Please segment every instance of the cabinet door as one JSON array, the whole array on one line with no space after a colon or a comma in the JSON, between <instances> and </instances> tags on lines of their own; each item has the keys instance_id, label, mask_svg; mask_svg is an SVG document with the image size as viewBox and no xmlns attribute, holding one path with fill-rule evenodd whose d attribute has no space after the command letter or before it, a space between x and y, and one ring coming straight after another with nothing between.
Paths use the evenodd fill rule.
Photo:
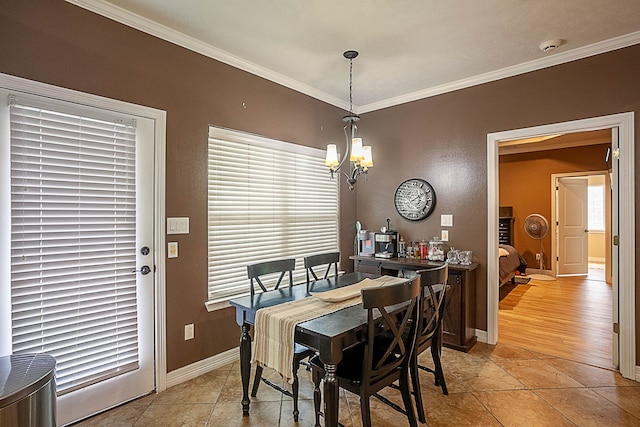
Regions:
<instances>
[{"instance_id":1,"label":"cabinet door","mask_svg":"<svg viewBox=\"0 0 640 427\"><path fill-rule=\"evenodd\" d=\"M449 270L448 281L449 288L446 295L445 308L443 322L443 343L448 347L457 348L461 347L464 328L464 319L462 318L464 311L462 307L462 276L460 272Z\"/></svg>"},{"instance_id":2,"label":"cabinet door","mask_svg":"<svg viewBox=\"0 0 640 427\"><path fill-rule=\"evenodd\" d=\"M380 263L375 261L371 262L362 261L357 259L355 262L355 270L362 273L379 274L381 270L380 267Z\"/></svg>"}]
</instances>

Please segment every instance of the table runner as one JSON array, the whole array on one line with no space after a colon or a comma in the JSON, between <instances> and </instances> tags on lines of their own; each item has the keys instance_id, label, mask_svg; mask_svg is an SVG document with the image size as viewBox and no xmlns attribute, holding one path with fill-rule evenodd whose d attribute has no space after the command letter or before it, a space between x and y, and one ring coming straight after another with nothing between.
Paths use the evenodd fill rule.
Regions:
<instances>
[{"instance_id":1,"label":"table runner","mask_svg":"<svg viewBox=\"0 0 640 427\"><path fill-rule=\"evenodd\" d=\"M294 350L294 342L295 328L298 323L313 319L354 305L360 304L361 300L360 290L364 288L402 283L408 279L389 276L384 276L374 279L365 279L358 283L324 292L314 292L311 297L257 310L254 328L254 349L252 361L262 366L274 369L289 383L293 383L293 371L292 366Z\"/></svg>"}]
</instances>

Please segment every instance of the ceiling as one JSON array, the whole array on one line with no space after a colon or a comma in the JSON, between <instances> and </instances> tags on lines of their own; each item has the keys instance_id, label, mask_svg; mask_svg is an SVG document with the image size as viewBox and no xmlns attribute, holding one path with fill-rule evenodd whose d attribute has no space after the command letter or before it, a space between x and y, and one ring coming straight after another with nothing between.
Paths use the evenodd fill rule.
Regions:
<instances>
[{"instance_id":1,"label":"ceiling","mask_svg":"<svg viewBox=\"0 0 640 427\"><path fill-rule=\"evenodd\" d=\"M523 139L509 140L500 141L498 145L499 147L499 155L504 155L526 153L575 147L582 147L590 145L608 144L612 144L612 133L611 129L600 129L600 130L548 135Z\"/></svg>"},{"instance_id":2,"label":"ceiling","mask_svg":"<svg viewBox=\"0 0 640 427\"><path fill-rule=\"evenodd\" d=\"M162 0L66 0L72 3L115 20L345 109L349 108L349 62L342 55L345 50L357 50L361 54L353 62L353 103L355 112L363 113L539 69L640 43L640 0L513 0L454 1L429 0ZM544 52L538 47L543 41L559 38L563 43L555 50Z\"/></svg>"}]
</instances>

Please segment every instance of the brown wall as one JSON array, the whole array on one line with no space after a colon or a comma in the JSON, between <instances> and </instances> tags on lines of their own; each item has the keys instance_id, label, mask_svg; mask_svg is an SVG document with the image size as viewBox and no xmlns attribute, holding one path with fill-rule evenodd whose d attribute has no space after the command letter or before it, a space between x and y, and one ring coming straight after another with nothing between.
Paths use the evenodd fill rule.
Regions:
<instances>
[{"instance_id":1,"label":"brown wall","mask_svg":"<svg viewBox=\"0 0 640 427\"><path fill-rule=\"evenodd\" d=\"M166 294L167 306L167 364L170 371L238 346L239 332L232 308L208 314L204 304L207 298L207 188L206 161L208 126L213 125L250 132L276 139L322 148L328 143L342 141L342 111L327 104L114 22L60 0L21 1L4 1L0 11L0 72L68 88L165 110L167 115L166 216L190 216L190 234L171 236L180 246L180 258L167 260ZM346 191L341 204L343 211L344 229L353 229L355 206L354 196ZM184 324L195 323L195 339L184 342ZM342 253L351 253L353 240L346 240Z\"/></svg>"},{"instance_id":2,"label":"brown wall","mask_svg":"<svg viewBox=\"0 0 640 427\"><path fill-rule=\"evenodd\" d=\"M551 179L552 174L606 170L605 155L610 144L589 146L500 156L499 174L500 200L500 206L512 206L514 219L514 246L525 258L529 268L538 268L539 264L534 255L540 251L540 243L526 235L523 227L525 218L530 214L534 213L541 214L550 221L552 204ZM548 271L551 267L550 257L551 251L551 237L549 233L543 240L545 258L543 263Z\"/></svg>"},{"instance_id":3,"label":"brown wall","mask_svg":"<svg viewBox=\"0 0 640 427\"><path fill-rule=\"evenodd\" d=\"M486 330L487 308L486 260L487 254L487 134L495 132L632 111L636 112L636 128L639 120L640 100L640 45L593 57L369 113L362 115L359 133L374 147L375 166L365 184L358 184L357 217L366 227L381 226L386 218L391 218L393 228L397 228L405 237L418 238L440 235L440 213L454 214L454 224L449 233L450 244L459 249L472 249L475 261L482 263L476 274L477 286L476 328ZM393 206L393 194L398 184L409 177L422 177L433 185L437 194L437 204L433 215L418 223L401 220ZM636 291L636 308L640 297L640 292ZM640 323L636 315L636 329L640 331Z\"/></svg>"},{"instance_id":4,"label":"brown wall","mask_svg":"<svg viewBox=\"0 0 640 427\"><path fill-rule=\"evenodd\" d=\"M207 126L213 124L316 147L342 140L342 110L111 21L60 0L3 0L0 10L0 72L161 109L167 111L166 216L190 216L191 234L178 237L181 258L167 260L167 354L169 371L232 348L238 344L238 331L231 309L208 314L205 309L207 265L206 232L206 160ZM375 166L367 181L359 181L356 195L345 189L341 200L342 254L351 254L355 218L372 230L385 224L386 217L407 237L416 239L440 234L439 217L442 212L455 215L449 239L457 248L474 250L474 259L482 264L477 273L477 328L486 329L486 215L487 207L486 134L492 132L629 111L640 111L640 45L607 54L362 115L360 133L374 148ZM399 182L410 177L424 177L434 186L438 199L434 215L416 224L400 220L393 207L392 197ZM184 324L195 322L196 339L186 342L182 340Z\"/></svg>"}]
</instances>

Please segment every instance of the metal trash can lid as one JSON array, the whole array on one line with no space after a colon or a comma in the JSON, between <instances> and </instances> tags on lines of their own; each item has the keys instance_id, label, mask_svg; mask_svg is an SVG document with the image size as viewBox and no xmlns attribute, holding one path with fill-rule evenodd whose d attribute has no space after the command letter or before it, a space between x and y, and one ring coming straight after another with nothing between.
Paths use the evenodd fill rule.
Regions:
<instances>
[{"instance_id":1,"label":"metal trash can lid","mask_svg":"<svg viewBox=\"0 0 640 427\"><path fill-rule=\"evenodd\" d=\"M0 357L0 408L6 407L30 395L39 389L53 378L55 370L56 361L52 356L45 354L15 354L13 355Z\"/></svg>"}]
</instances>

